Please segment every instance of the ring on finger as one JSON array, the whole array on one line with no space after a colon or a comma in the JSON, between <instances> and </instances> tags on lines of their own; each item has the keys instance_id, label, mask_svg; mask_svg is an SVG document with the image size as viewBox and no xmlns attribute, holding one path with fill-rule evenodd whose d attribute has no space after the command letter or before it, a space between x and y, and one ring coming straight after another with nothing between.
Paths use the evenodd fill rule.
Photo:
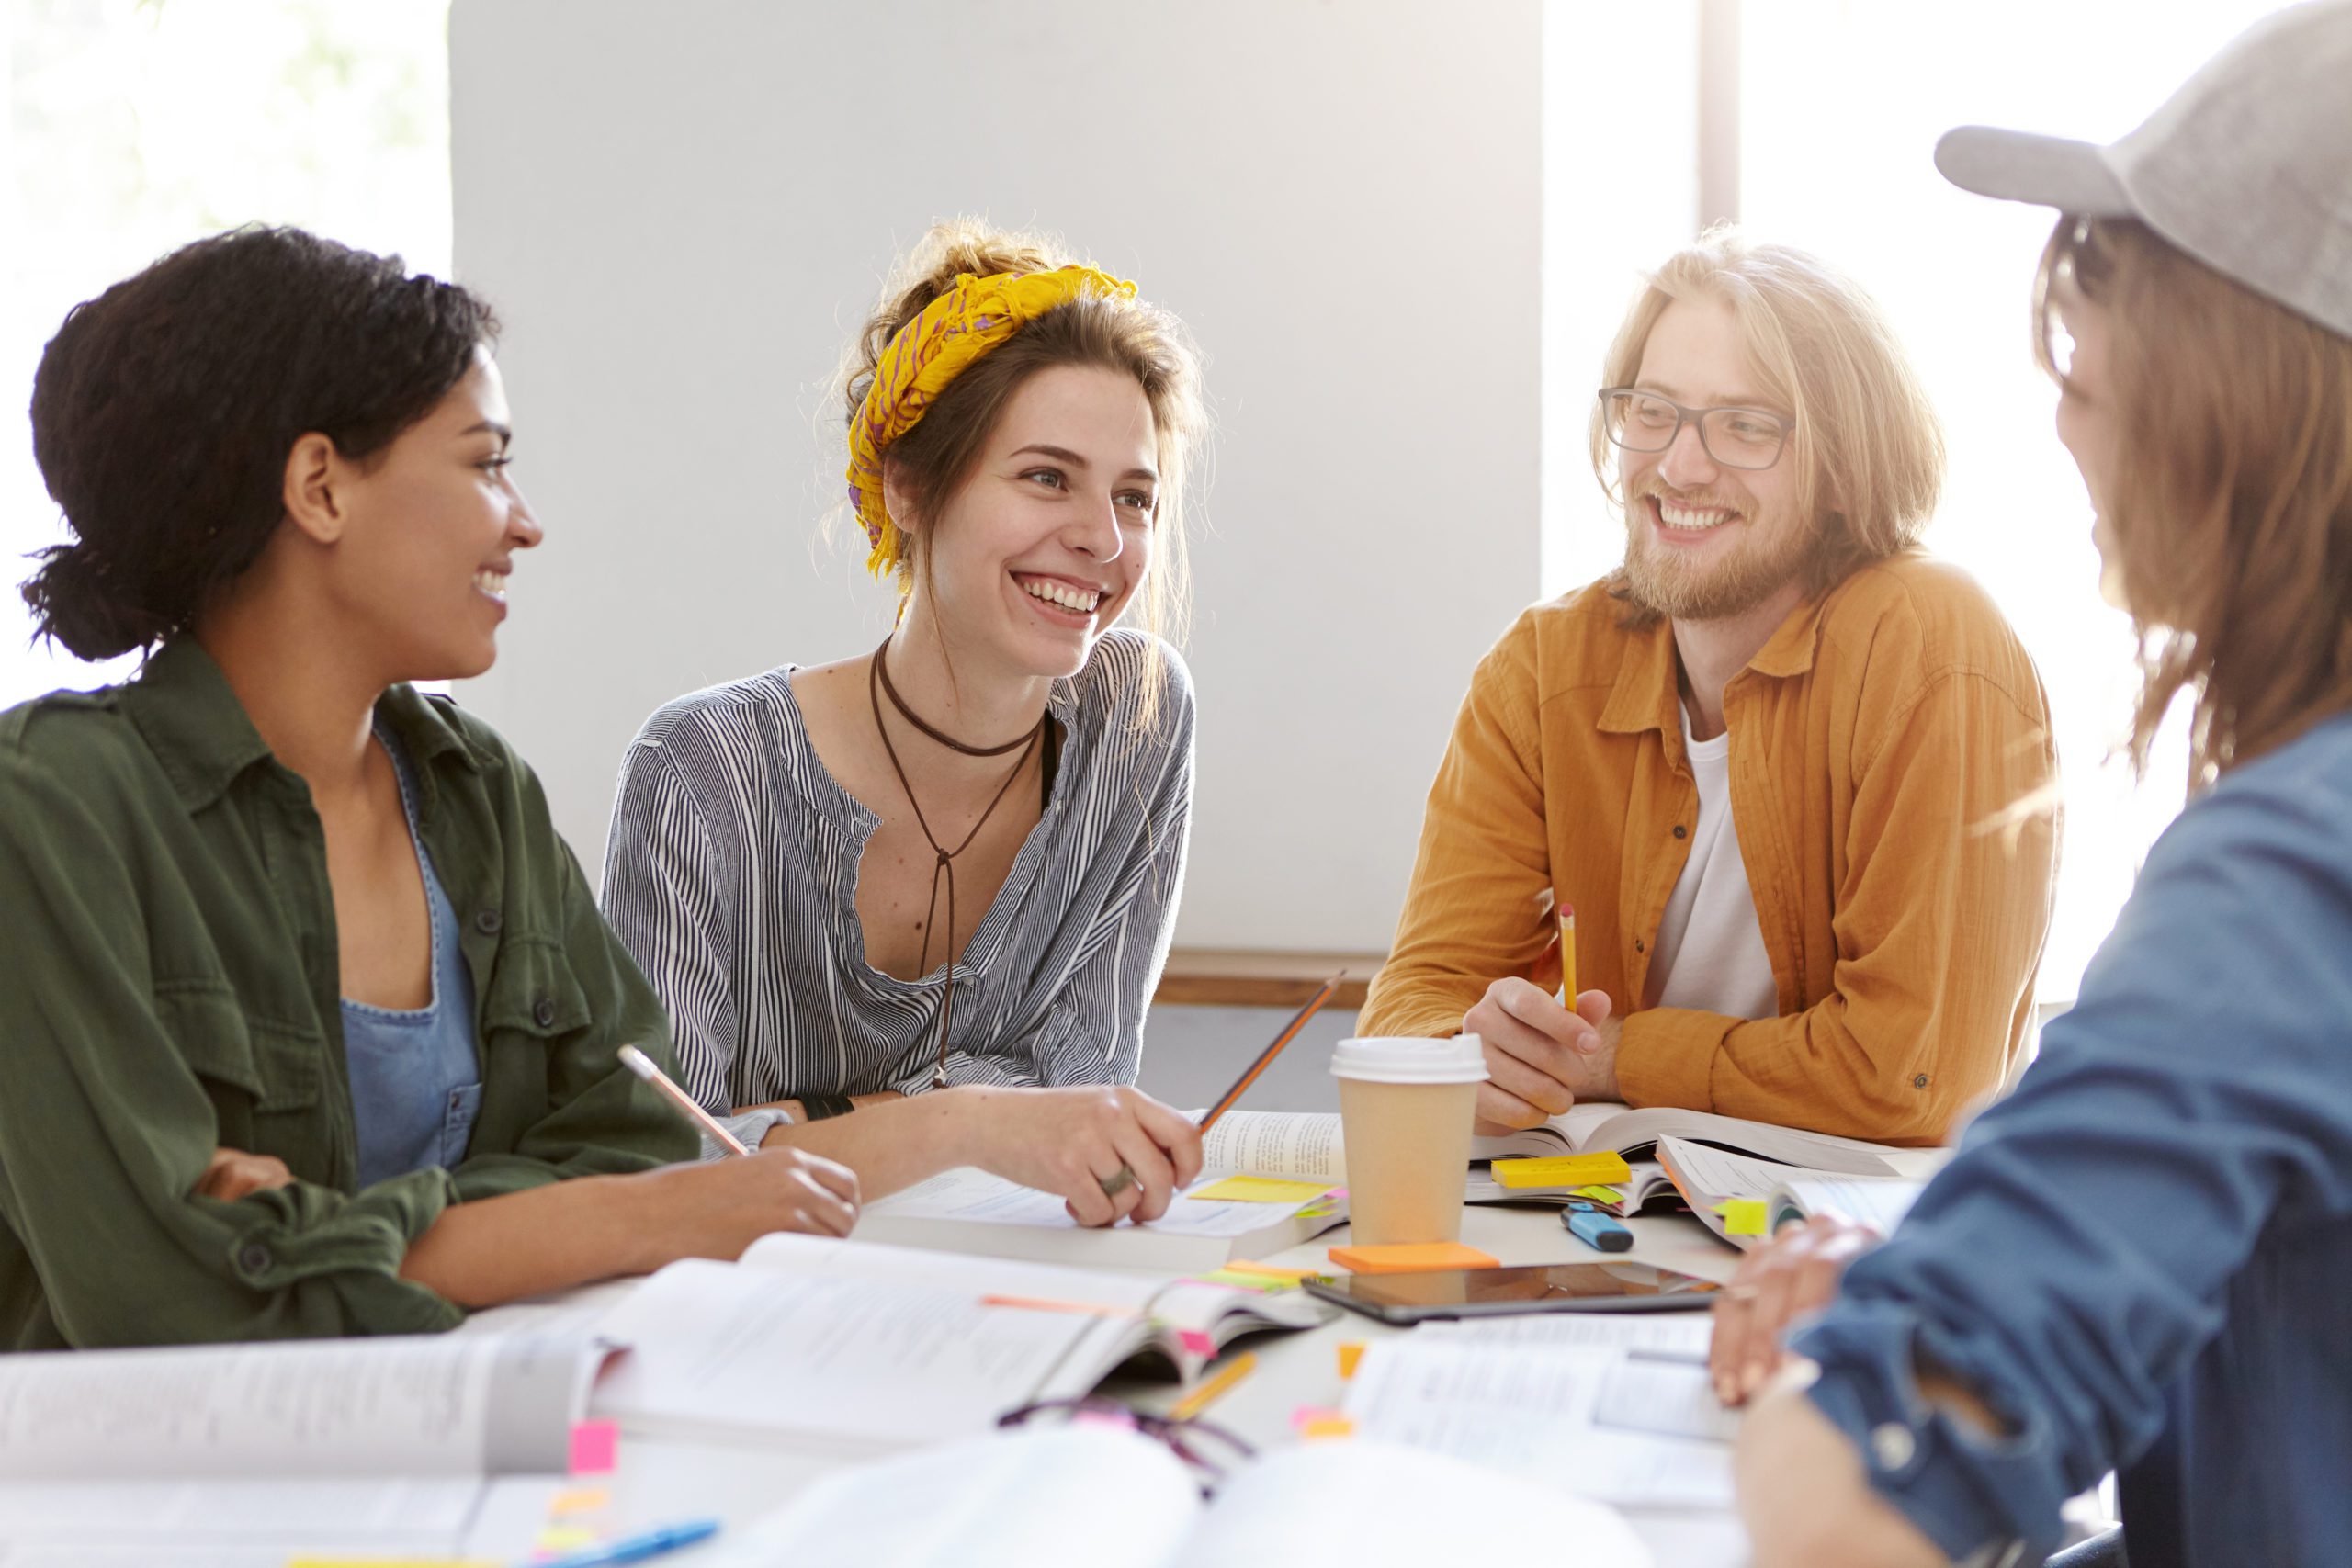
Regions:
<instances>
[{"instance_id":1,"label":"ring on finger","mask_svg":"<svg viewBox=\"0 0 2352 1568\"><path fill-rule=\"evenodd\" d=\"M1106 1198L1115 1199L1118 1195L1136 1184L1136 1177L1130 1165L1124 1162L1112 1176L1097 1178L1098 1183Z\"/></svg>"}]
</instances>

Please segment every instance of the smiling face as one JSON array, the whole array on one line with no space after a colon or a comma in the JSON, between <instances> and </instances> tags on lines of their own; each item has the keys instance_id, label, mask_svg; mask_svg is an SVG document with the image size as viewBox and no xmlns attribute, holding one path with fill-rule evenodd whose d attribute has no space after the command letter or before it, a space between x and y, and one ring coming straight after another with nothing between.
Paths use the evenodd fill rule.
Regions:
<instances>
[{"instance_id":1,"label":"smiling face","mask_svg":"<svg viewBox=\"0 0 2352 1568\"><path fill-rule=\"evenodd\" d=\"M1801 512L1794 438L1769 469L1742 469L1723 466L1704 448L1695 422L1688 422L1664 452L1619 451L1619 472L1629 529L1624 570L1635 601L1678 620L1703 621L1734 617L1761 605L1800 577L1813 546L1813 531ZM1691 409L1736 407L1791 414L1756 384L1737 320L1727 302L1703 298L1676 299L1659 315L1647 338L1634 385Z\"/></svg>"},{"instance_id":2,"label":"smiling face","mask_svg":"<svg viewBox=\"0 0 2352 1568\"><path fill-rule=\"evenodd\" d=\"M495 633L507 614L506 589L516 552L537 547L544 534L506 471L512 421L499 370L484 348L464 378L424 417L368 462L338 465L334 499L345 520L332 556L330 590L351 636L368 639L391 680L469 678L489 669L496 658Z\"/></svg>"},{"instance_id":3,"label":"smiling face","mask_svg":"<svg viewBox=\"0 0 2352 1568\"><path fill-rule=\"evenodd\" d=\"M1152 561L1159 479L1155 424L1144 392L1130 375L1100 367L1062 365L1037 371L1011 395L969 477L919 531L924 568L914 575L909 617L933 615L958 662L978 662L1012 678L1055 678L1081 670L1097 638L1143 588ZM886 501L896 518L908 515L886 479Z\"/></svg>"}]
</instances>

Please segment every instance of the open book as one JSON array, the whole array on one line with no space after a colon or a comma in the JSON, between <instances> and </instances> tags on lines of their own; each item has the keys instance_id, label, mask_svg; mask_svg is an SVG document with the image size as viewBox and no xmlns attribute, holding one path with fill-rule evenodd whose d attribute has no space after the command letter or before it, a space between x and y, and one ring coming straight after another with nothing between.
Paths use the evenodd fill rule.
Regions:
<instances>
[{"instance_id":1,"label":"open book","mask_svg":"<svg viewBox=\"0 0 2352 1568\"><path fill-rule=\"evenodd\" d=\"M1468 1561L1557 1564L1559 1568L1649 1568L1652 1555L1623 1521L1605 1506L1566 1499L1442 1457L1364 1439L1318 1442L1276 1450L1230 1473L1204 1503L1194 1473L1160 1443L1130 1431L1067 1427L982 1438L841 1473L820 1483L790 1506L709 1552L705 1568L922 1568L951 1562L962 1568L1226 1568L1241 1563L1442 1564Z\"/></svg>"},{"instance_id":2,"label":"open book","mask_svg":"<svg viewBox=\"0 0 2352 1568\"><path fill-rule=\"evenodd\" d=\"M464 1545L503 1552L526 1543L571 1462L572 1428L586 1409L589 1383L612 1347L575 1338L436 1336L211 1347L48 1352L0 1357L0 1562L164 1561L209 1551L242 1551L281 1563L294 1551L444 1556ZM484 1536L489 1510L520 1515ZM533 1478L492 1486L492 1476Z\"/></svg>"},{"instance_id":3,"label":"open book","mask_svg":"<svg viewBox=\"0 0 2352 1568\"><path fill-rule=\"evenodd\" d=\"M1345 1199L1309 1194L1289 1202L1236 1201L1178 1196L1161 1218L1149 1224L1084 1228L1069 1217L1062 1200L970 1168L959 1167L865 1206L854 1233L860 1241L1092 1267L1177 1272L1212 1270L1233 1259L1259 1257L1299 1244L1346 1222ZM1213 1158L1189 1190L1199 1191L1240 1170L1273 1175L1266 1167L1227 1167Z\"/></svg>"},{"instance_id":4,"label":"open book","mask_svg":"<svg viewBox=\"0 0 2352 1568\"><path fill-rule=\"evenodd\" d=\"M593 1409L628 1428L666 1435L745 1437L876 1452L989 1430L1000 1414L1032 1402L1084 1395L1109 1371L1140 1353L1154 1353L1188 1379L1224 1345L1252 1329L1313 1327L1335 1314L1302 1291L1262 1293L1202 1281L1061 1268L780 1233L761 1239L735 1264L687 1259L658 1271L602 1321L602 1330L631 1346L596 1389Z\"/></svg>"},{"instance_id":5,"label":"open book","mask_svg":"<svg viewBox=\"0 0 2352 1568\"><path fill-rule=\"evenodd\" d=\"M1619 1104L1597 1101L1577 1105L1539 1127L1473 1142L1474 1160L1610 1151L1635 1157L1651 1152L1665 1136L1701 1142L1784 1164L1855 1176L1891 1176L1896 1174L1880 1145L1860 1140L1673 1107L1628 1108Z\"/></svg>"},{"instance_id":6,"label":"open book","mask_svg":"<svg viewBox=\"0 0 2352 1568\"><path fill-rule=\"evenodd\" d=\"M1830 1209L1889 1235L1925 1184L1894 1177L1849 1176L1745 1156L1678 1137L1662 1138L1657 1148L1661 1164L1698 1217L1720 1237L1744 1249L1755 1247L1784 1223L1803 1220L1814 1213ZM1767 1206L1765 1235L1732 1235L1719 1205L1735 1199L1763 1201Z\"/></svg>"},{"instance_id":7,"label":"open book","mask_svg":"<svg viewBox=\"0 0 2352 1568\"><path fill-rule=\"evenodd\" d=\"M1498 1158L1555 1156L1579 1153L1619 1152L1638 1162L1668 1137L1721 1146L1811 1171L1860 1177L1891 1177L1897 1173L1880 1146L1862 1141L1669 1107L1633 1109L1609 1102L1580 1104L1541 1126L1498 1137L1473 1140L1474 1168L1465 1176L1465 1201L1563 1204L1571 1193L1568 1188L1501 1188L1476 1165ZM1347 1159L1338 1114L1233 1111L1204 1138L1204 1158L1214 1164L1255 1173L1344 1182ZM1617 1209L1633 1213L1652 1197L1672 1194L1671 1183L1655 1164L1642 1164Z\"/></svg>"}]
</instances>

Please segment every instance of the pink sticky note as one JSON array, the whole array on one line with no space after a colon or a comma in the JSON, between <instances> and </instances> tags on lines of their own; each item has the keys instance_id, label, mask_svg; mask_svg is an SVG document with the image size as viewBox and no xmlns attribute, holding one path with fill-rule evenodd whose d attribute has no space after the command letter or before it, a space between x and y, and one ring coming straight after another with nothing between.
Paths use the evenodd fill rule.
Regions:
<instances>
[{"instance_id":1,"label":"pink sticky note","mask_svg":"<svg viewBox=\"0 0 2352 1568\"><path fill-rule=\"evenodd\" d=\"M1217 1348L1213 1337L1205 1331L1193 1329L1180 1330L1180 1343L1184 1350L1205 1357L1215 1357Z\"/></svg>"},{"instance_id":2,"label":"pink sticky note","mask_svg":"<svg viewBox=\"0 0 2352 1568\"><path fill-rule=\"evenodd\" d=\"M570 1472L576 1476L611 1473L617 1466L618 1425L611 1420L590 1420L575 1424L571 1429L570 1448Z\"/></svg>"},{"instance_id":3,"label":"pink sticky note","mask_svg":"<svg viewBox=\"0 0 2352 1568\"><path fill-rule=\"evenodd\" d=\"M1303 1438L1313 1438L1352 1436L1354 1429L1353 1420L1339 1410L1302 1404L1294 1411L1292 1420L1295 1434Z\"/></svg>"}]
</instances>

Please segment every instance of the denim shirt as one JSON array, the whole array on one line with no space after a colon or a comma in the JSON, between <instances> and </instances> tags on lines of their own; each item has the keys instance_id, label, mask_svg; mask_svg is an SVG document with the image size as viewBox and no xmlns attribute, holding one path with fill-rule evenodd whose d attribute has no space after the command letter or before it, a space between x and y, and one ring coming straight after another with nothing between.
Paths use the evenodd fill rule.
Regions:
<instances>
[{"instance_id":1,"label":"denim shirt","mask_svg":"<svg viewBox=\"0 0 2352 1568\"><path fill-rule=\"evenodd\" d=\"M1875 1488L1955 1559L2003 1537L2047 1550L2058 1534L2059 1503L2119 1465L2132 1565L2352 1563L2352 715L2343 715L2231 773L2182 813L2152 851L2132 898L2015 1095L1984 1113L1889 1243L1852 1266L1837 1303L1792 1342L1824 1367L1813 1400L1855 1442ZM1918 1365L1939 1368L1981 1393L2008 1431L1984 1438L1923 1403L1912 1374Z\"/></svg>"},{"instance_id":2,"label":"denim shirt","mask_svg":"<svg viewBox=\"0 0 2352 1568\"><path fill-rule=\"evenodd\" d=\"M456 912L422 838L418 815L418 786L403 746L380 726L376 734L391 761L424 886L431 932L431 995L424 1009L389 1009L341 998L345 1058L352 1089L360 1183L363 1187L410 1171L460 1164L478 1116L482 1090L473 1028L474 986L460 940Z\"/></svg>"},{"instance_id":3,"label":"denim shirt","mask_svg":"<svg viewBox=\"0 0 2352 1568\"><path fill-rule=\"evenodd\" d=\"M158 649L133 682L87 694L57 693L0 714L0 1030L8 1074L0 1093L0 1350L433 1331L460 1321L458 1306L400 1273L408 1247L451 1205L582 1175L639 1171L696 1154L693 1133L615 1057L617 1045L636 1041L665 1066L673 1060L660 1003L599 915L577 863L554 830L538 781L498 735L449 703L396 685L376 708L415 767L419 834L450 897L477 993L468 1012L483 1083L478 1120L462 1161L363 1180L340 1013L339 952L322 830L304 781L275 759L211 657L185 637ZM279 1157L295 1180L225 1202L192 1191L217 1145Z\"/></svg>"}]
</instances>

